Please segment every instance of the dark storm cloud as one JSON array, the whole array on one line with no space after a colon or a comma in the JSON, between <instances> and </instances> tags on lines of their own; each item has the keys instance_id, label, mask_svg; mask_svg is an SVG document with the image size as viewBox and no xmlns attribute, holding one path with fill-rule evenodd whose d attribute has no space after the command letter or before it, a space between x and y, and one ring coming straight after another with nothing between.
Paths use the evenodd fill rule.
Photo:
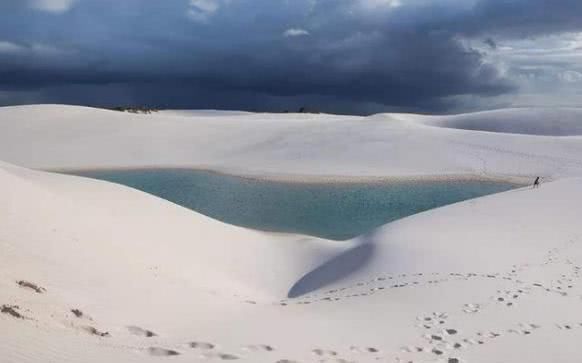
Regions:
<instances>
[{"instance_id":1,"label":"dark storm cloud","mask_svg":"<svg viewBox=\"0 0 582 363\"><path fill-rule=\"evenodd\" d=\"M515 91L515 85L486 60L484 51L471 48L469 38L496 44L493 39L543 35L581 29L582 5L570 0L520 0L442 1L438 3L421 0L191 0L146 1L142 0L9 0L0 4L0 91L5 90L4 103L19 102L8 95L35 90L39 101L88 104L142 103L154 106L277 109L307 104L338 112L373 112L385 106L404 110L425 111L443 110L451 106L452 99L468 96L487 97Z\"/></svg>"},{"instance_id":2,"label":"dark storm cloud","mask_svg":"<svg viewBox=\"0 0 582 363\"><path fill-rule=\"evenodd\" d=\"M483 42L492 49L497 49L497 43L491 38L486 38Z\"/></svg>"}]
</instances>

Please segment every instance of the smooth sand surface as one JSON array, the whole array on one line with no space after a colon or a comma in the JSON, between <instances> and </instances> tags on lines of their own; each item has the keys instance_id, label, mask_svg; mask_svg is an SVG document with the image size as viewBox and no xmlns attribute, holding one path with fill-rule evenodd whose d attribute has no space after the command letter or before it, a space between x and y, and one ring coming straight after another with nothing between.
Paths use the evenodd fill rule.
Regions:
<instances>
[{"instance_id":1,"label":"smooth sand surface","mask_svg":"<svg viewBox=\"0 0 582 363\"><path fill-rule=\"evenodd\" d=\"M213 115L211 121L199 116L137 115L65 106L0 107L0 168L0 327L0 355L2 362L198 362L232 360L248 362L579 362L582 356L576 347L582 336L580 269L582 265L582 138L526 135L463 130L432 125L426 118L407 115L378 115L368 118L315 115ZM191 166L255 174L366 177L462 174L491 177L529 178L538 174L554 180L534 189L528 187L444 207L399 220L350 241L336 242L306 236L264 233L223 224L150 195L125 187L100 181L31 170L37 168L135 167L156 165Z\"/></svg>"}]
</instances>

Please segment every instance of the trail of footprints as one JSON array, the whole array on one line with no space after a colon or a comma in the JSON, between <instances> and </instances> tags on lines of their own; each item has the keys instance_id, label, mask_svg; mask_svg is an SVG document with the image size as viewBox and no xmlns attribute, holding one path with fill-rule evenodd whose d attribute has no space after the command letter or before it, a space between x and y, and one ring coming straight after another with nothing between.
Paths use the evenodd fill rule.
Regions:
<instances>
[{"instance_id":1,"label":"trail of footprints","mask_svg":"<svg viewBox=\"0 0 582 363\"><path fill-rule=\"evenodd\" d=\"M530 265L514 266L513 270L506 274L473 274L450 273L444 277L437 273L429 275L420 274L391 276L382 276L368 282L362 282L355 285L327 291L324 295L332 295L323 297L319 294L314 294L302 298L294 303L304 305L319 302L325 302L338 301L344 298L349 298L372 295L383 290L413 286L421 284L434 284L457 279L467 280L475 278L501 279L514 282L520 288L505 290L498 290L491 298L492 303L508 307L513 307L524 296L531 293L532 289L538 288L548 292L557 293L563 296L568 296L567 290L573 288L575 282L580 278L581 268L568 260L563 262L573 267L570 275L562 274L559 279L551 281L547 288L543 283L528 284L517 279L517 274L531 267ZM497 332L493 331L478 332L471 336L461 336L456 328L442 328L440 333L423 334L424 339L428 342L429 346L407 346L402 348L402 352L413 353L428 353L437 356L447 356L445 362L454 363L462 362L461 358L455 357L455 352L474 346L482 345L491 340L499 338L506 334L530 335L542 326L532 323L523 323L516 327ZM435 313L431 316L419 317L418 327L433 330L439 328L446 323L447 315L443 313ZM490 304L490 301L485 303L468 303L463 305L462 312L470 314L477 313ZM381 285L372 287L367 291L347 294L343 292L359 288L364 288L372 284L398 279L399 282L391 285ZM559 249L553 249L548 254L546 259L541 266L559 263ZM556 324L557 329L570 330L582 327L582 323L569 323L567 324ZM433 277L424 281L402 281L404 278L430 276ZM279 303L284 306L289 305L292 301L284 300ZM410 360L397 358L396 362L414 362ZM324 355L324 351L316 350L315 354ZM332 296L339 293L344 293L341 297ZM371 352L377 352L374 347ZM458 336L460 339L451 339Z\"/></svg>"},{"instance_id":2,"label":"trail of footprints","mask_svg":"<svg viewBox=\"0 0 582 363\"><path fill-rule=\"evenodd\" d=\"M190 342L185 347L199 351L199 357L204 359L235 360L241 359L246 357L228 353L218 352L216 344L205 342ZM315 348L311 350L311 354L321 363L329 362L330 363L358 363L355 361L342 358L337 351L319 348ZM264 344L250 345L242 347L241 351L248 353L269 353L277 351L273 346ZM176 350L157 347L149 347L146 352L153 356L162 357L173 356L183 354ZM373 347L366 347L350 346L348 350L352 353L363 354L376 354L380 353L380 349ZM275 359L273 363L302 363L300 361L289 359Z\"/></svg>"},{"instance_id":3,"label":"trail of footprints","mask_svg":"<svg viewBox=\"0 0 582 363\"><path fill-rule=\"evenodd\" d=\"M503 274L449 273L424 273L378 276L372 280L294 299L283 300L275 304L285 307L292 304L305 305L316 303L333 302L345 299L368 296L394 289L441 283L451 281L478 279L501 279L515 283L515 288L496 291L487 302L465 303L458 312L466 314L476 314L490 306L500 306L512 308L525 296L535 291L543 291L569 297L581 275L582 269L570 260L561 257L564 251L575 243L571 240L565 247L551 249L542 263L535 265L526 264L513 266L511 271ZM461 355L464 350L479 346L511 334L526 336L534 334L538 329L553 328L565 331L582 329L582 322L562 322L546 327L530 322L497 331L478 331L470 334L462 331L449 322L449 314L442 312L433 312L417 317L415 324L420 333L420 343L401 347L399 354L395 359L394 363L414 363L424 360L428 356L447 363L465 363ZM228 352L221 351L216 344L203 341L194 341L182 345L180 348L155 346L139 349L154 357L168 357L195 352L203 359L216 360L238 360L244 358L249 354L266 354L276 352L275 347L265 344L249 345L241 348L242 356ZM526 283L517 277L530 269L557 265L567 267L567 272L548 282L538 282ZM356 361L343 359L337 351L320 348L315 348L310 352L318 362L355 363ZM351 354L369 354L379 359L383 358L380 348L351 346L345 350ZM159 337L155 332L135 325L125 327L128 333L141 338L148 339ZM41 294L46 293L45 289L30 282L18 281L19 286L34 293ZM2 305L0 312L16 318L20 318L19 307L15 305ZM106 339L111 336L109 332L102 332L91 326L81 326L82 329L93 335ZM78 309L70 309L76 319L93 320ZM273 363L304 363L291 359L278 359L274 357ZM245 303L256 304L251 299Z\"/></svg>"},{"instance_id":4,"label":"trail of footprints","mask_svg":"<svg viewBox=\"0 0 582 363\"><path fill-rule=\"evenodd\" d=\"M267 354L277 352L274 346L266 344L254 344L241 347L240 351L246 354L240 355L220 350L218 345L210 342L202 341L192 341L177 347L158 346L155 343L148 347L131 346L124 346L124 348L132 349L143 352L151 356L160 358L176 356L191 353L198 353L199 359L228 361L246 358L247 354ZM356 362L341 358L336 351L319 348L314 348L311 352L314 357L319 357L318 362L351 363ZM136 325L130 325L125 327L128 334L144 339L156 341L159 336L156 332ZM17 305L1 305L0 312L15 319L33 319L22 316L20 312L22 309ZM99 338L108 339L113 336L108 332L102 332L92 326L86 325L79 325L79 329ZM78 308L70 309L71 318L83 322L92 321L94 320ZM351 346L350 351L356 353L367 353L374 354L379 352L379 349L372 347L361 347ZM278 359L274 356L273 363L303 363L298 361L290 359ZM70 327L77 327L73 323ZM25 311L32 313L29 309ZM30 290L39 293L33 289ZM42 292L47 291L43 289Z\"/></svg>"},{"instance_id":5,"label":"trail of footprints","mask_svg":"<svg viewBox=\"0 0 582 363\"><path fill-rule=\"evenodd\" d=\"M442 312L434 312L434 313L418 316L416 327L422 330L422 336L423 343L401 347L401 351L404 355L397 358L396 362L416 363L418 357L422 362L427 355L437 358L442 358L444 362L451 363L456 363L465 362L462 358L462 351L472 347L486 344L507 334L531 335L535 330L542 328L540 325L532 323L524 323L512 328L495 331L478 331L472 334L468 334L456 328L448 322L449 314Z\"/></svg>"},{"instance_id":6,"label":"trail of footprints","mask_svg":"<svg viewBox=\"0 0 582 363\"><path fill-rule=\"evenodd\" d=\"M282 300L275 304L283 307L293 305L306 305L329 302L336 302L341 300L348 299L371 296L383 292L388 292L394 289L405 288L413 288L419 286L434 285L452 281L467 281L475 279L499 279L519 283L511 273L501 274L497 273L493 274L461 273L452 272L450 273L436 273L426 273L404 274L381 276L366 282L360 282L353 285L329 290L323 293L317 293L311 294L294 299L288 299ZM498 291L498 295L491 298L499 298L498 302L506 302L510 306L522 295L528 293L529 287L525 287L514 291Z\"/></svg>"},{"instance_id":7,"label":"trail of footprints","mask_svg":"<svg viewBox=\"0 0 582 363\"><path fill-rule=\"evenodd\" d=\"M413 363L421 361L425 361L426 355L432 356L434 358L442 358L442 362L453 363L457 363L466 362L462 358L462 352L473 347L487 344L494 340L502 338L507 335L513 335L528 336L534 334L538 330L544 328L540 325L535 323L520 323L513 327L494 331L478 331L471 334L467 334L455 328L451 328L448 322L448 313L433 313L417 317L417 328L429 330L422 335L423 343L415 345L404 346L399 350L404 354L396 358L396 362L403 363ZM582 329L582 322L572 322L555 324L546 328L555 328L566 331L571 330Z\"/></svg>"},{"instance_id":8,"label":"trail of footprints","mask_svg":"<svg viewBox=\"0 0 582 363\"><path fill-rule=\"evenodd\" d=\"M413 363L426 360L427 356L438 359L439 362L454 363L461 363L466 361L461 358L463 350L482 345L505 336L514 334L522 336L528 336L543 328L540 324L532 323L521 323L516 326L496 331L478 331L471 334L463 333L448 322L448 313L435 312L429 314L418 316L416 326L421 331L423 343L415 345L403 346L401 350L402 355L396 358L396 363ZM491 301L483 303L467 303L463 305L461 311L466 314L474 314L478 313L491 304L495 304L511 308L525 295L529 294L535 289L564 296L569 296L567 291L573 289L580 277L581 267L575 265L570 259L561 259L560 254L575 242L571 241L563 249L557 248L550 250L541 264L515 266L509 275L503 278L514 282L519 288L506 290L499 290L491 297ZM517 279L518 272L523 272L535 267L543 267L558 264L562 264L570 267L570 272L561 274L558 279L552 280L546 284L537 282L529 284ZM582 329L582 322L570 322L568 323L558 323L545 328L555 328L566 331ZM484 275L489 278L496 278L501 275Z\"/></svg>"},{"instance_id":9,"label":"trail of footprints","mask_svg":"<svg viewBox=\"0 0 582 363\"><path fill-rule=\"evenodd\" d=\"M568 259L561 260L560 255L567 249L575 245L576 240L570 240L565 246L551 249L546 255L544 261L537 265L526 264L513 266L511 271L504 273L490 273L486 274L470 273L459 273L455 272L445 273L435 272L431 273L396 274L374 277L374 279L339 288L329 290L323 293L314 293L294 299L287 299L279 301L276 305L284 306L297 305L307 305L317 303L336 302L342 300L368 296L400 288L412 288L416 286L434 285L452 281L466 281L476 279L491 279L502 280L515 283L518 288L511 290L500 290L491 298L498 303L510 307L515 305L521 297L530 293L532 289L537 288L564 296L568 296L568 291L574 287L574 282L580 278L581 268ZM545 266L562 263L572 268L570 275L563 274L559 279L553 280L548 285L538 282L526 283L518 278L519 273L533 267ZM467 306L467 310L477 310L476 306ZM248 300L244 302L257 304Z\"/></svg>"},{"instance_id":10,"label":"trail of footprints","mask_svg":"<svg viewBox=\"0 0 582 363\"><path fill-rule=\"evenodd\" d=\"M404 288L412 288L416 286L438 284L453 281L468 281L474 279L496 279L515 283L518 288L511 290L500 290L491 298L498 303L510 307L515 305L521 297L530 293L532 289L537 288L564 296L568 296L568 290L573 288L581 273L581 267L567 259L562 263L571 266L572 271L570 275L562 274L560 278L552 281L547 285L539 282L528 283L518 279L518 273L533 267L560 263L559 253L575 242L571 240L563 249L555 248L549 251L544 261L538 265L516 265L510 272L482 274L474 273L458 273L454 272L446 273L422 273L379 276L369 281L357 283L353 285L329 290L323 293L307 295L296 299L282 300L277 304L283 306L294 305L305 305L324 302L333 302L353 298L369 296L382 292L387 292L393 289ZM468 305L467 310L478 310L480 307Z\"/></svg>"}]
</instances>

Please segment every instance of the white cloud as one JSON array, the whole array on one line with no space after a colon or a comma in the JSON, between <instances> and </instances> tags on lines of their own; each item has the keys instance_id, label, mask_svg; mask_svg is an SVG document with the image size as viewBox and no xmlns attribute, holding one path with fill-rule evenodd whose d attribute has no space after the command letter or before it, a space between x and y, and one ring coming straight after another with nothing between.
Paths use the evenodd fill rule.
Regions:
<instances>
[{"instance_id":1,"label":"white cloud","mask_svg":"<svg viewBox=\"0 0 582 363\"><path fill-rule=\"evenodd\" d=\"M576 83L582 81L582 73L577 71L569 70L567 70L558 75L560 76L559 77L562 81L570 83Z\"/></svg>"},{"instance_id":2,"label":"white cloud","mask_svg":"<svg viewBox=\"0 0 582 363\"><path fill-rule=\"evenodd\" d=\"M49 12L58 14L63 13L71 9L74 4L77 0L30 0L30 7L37 10Z\"/></svg>"},{"instance_id":3,"label":"white cloud","mask_svg":"<svg viewBox=\"0 0 582 363\"><path fill-rule=\"evenodd\" d=\"M21 52L26 49L16 44L4 41L0 41L0 54L12 54Z\"/></svg>"},{"instance_id":4,"label":"white cloud","mask_svg":"<svg viewBox=\"0 0 582 363\"><path fill-rule=\"evenodd\" d=\"M562 33L562 34L520 39L499 39L500 45L495 50L487 49L480 50L487 53L486 59L497 63L506 70L505 74L519 86L519 93L509 96L504 94L503 99L510 101L510 105L518 107L527 106L579 106L582 98L580 87L582 80L582 33Z\"/></svg>"},{"instance_id":5,"label":"white cloud","mask_svg":"<svg viewBox=\"0 0 582 363\"><path fill-rule=\"evenodd\" d=\"M401 0L359 0L358 2L363 8L367 9L371 9L371 10L379 8L396 8L402 6L402 4Z\"/></svg>"},{"instance_id":6,"label":"white cloud","mask_svg":"<svg viewBox=\"0 0 582 363\"><path fill-rule=\"evenodd\" d=\"M190 3L188 11L188 15L192 20L203 23L208 21L210 17L216 13L220 9L221 3L217 0L190 0Z\"/></svg>"},{"instance_id":7,"label":"white cloud","mask_svg":"<svg viewBox=\"0 0 582 363\"><path fill-rule=\"evenodd\" d=\"M30 43L21 45L6 41L0 41L0 54L31 58L35 60L52 61L58 62L63 60L66 56L74 54L74 51L58 48L50 45L39 43Z\"/></svg>"},{"instance_id":8,"label":"white cloud","mask_svg":"<svg viewBox=\"0 0 582 363\"><path fill-rule=\"evenodd\" d=\"M37 55L47 57L57 57L73 53L67 50L58 48L50 45L38 43L32 43L29 48L31 52Z\"/></svg>"},{"instance_id":9,"label":"white cloud","mask_svg":"<svg viewBox=\"0 0 582 363\"><path fill-rule=\"evenodd\" d=\"M307 30L298 28L290 28L292 29L288 29L282 34L286 37L293 37L306 36L310 34Z\"/></svg>"}]
</instances>

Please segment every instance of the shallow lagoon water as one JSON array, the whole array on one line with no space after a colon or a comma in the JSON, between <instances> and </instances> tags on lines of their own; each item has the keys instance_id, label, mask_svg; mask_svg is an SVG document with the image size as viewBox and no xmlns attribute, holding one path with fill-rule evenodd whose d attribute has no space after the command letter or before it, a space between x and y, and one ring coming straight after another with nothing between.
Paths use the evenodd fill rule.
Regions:
<instances>
[{"instance_id":1,"label":"shallow lagoon water","mask_svg":"<svg viewBox=\"0 0 582 363\"><path fill-rule=\"evenodd\" d=\"M389 222L424 211L457 202L516 188L515 184L486 181L467 180L461 181L426 181L314 183L294 183L246 178L198 170L174 169L136 169L132 170L104 170L69 172L73 174L104 180L129 186L160 197L226 223L267 231L299 233L339 240L344 240L360 235Z\"/></svg>"}]
</instances>

